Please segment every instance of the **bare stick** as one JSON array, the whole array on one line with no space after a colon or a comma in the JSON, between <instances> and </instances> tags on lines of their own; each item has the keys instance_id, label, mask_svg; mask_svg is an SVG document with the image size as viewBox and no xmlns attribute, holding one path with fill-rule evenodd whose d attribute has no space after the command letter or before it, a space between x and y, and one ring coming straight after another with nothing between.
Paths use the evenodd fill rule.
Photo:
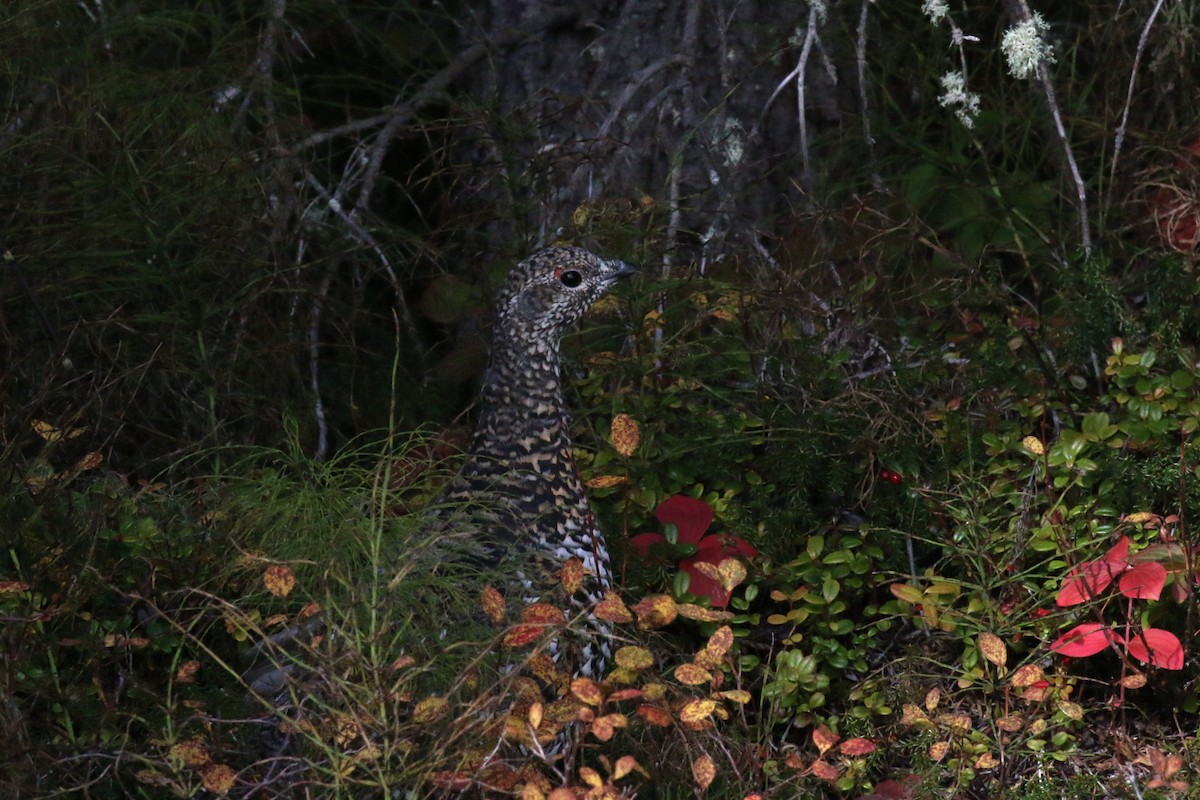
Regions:
<instances>
[{"instance_id":1,"label":"bare stick","mask_svg":"<svg viewBox=\"0 0 1200 800\"><path fill-rule=\"evenodd\" d=\"M1138 71L1150 31L1166 0L1158 0L1146 22L1140 35L1130 76L1122 117L1114 138L1114 149L1110 168L1108 198L1101 212L1102 223L1107 210L1111 206L1113 190L1118 161L1122 150Z\"/></svg>"}]
</instances>

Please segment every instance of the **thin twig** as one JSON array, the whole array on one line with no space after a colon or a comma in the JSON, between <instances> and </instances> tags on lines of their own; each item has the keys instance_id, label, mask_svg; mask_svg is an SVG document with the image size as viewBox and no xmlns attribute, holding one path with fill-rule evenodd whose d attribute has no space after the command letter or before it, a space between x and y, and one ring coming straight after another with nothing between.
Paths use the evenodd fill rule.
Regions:
<instances>
[{"instance_id":1,"label":"thin twig","mask_svg":"<svg viewBox=\"0 0 1200 800\"><path fill-rule=\"evenodd\" d=\"M1145 24L1140 35L1130 75L1126 99L1122 113L1122 117L1114 138L1114 147L1109 176L1108 198L1104 206L1101 210L1101 226L1107 213L1107 209L1111 207L1117 167L1125 138L1135 85L1141 61L1148 39L1149 33L1166 0L1158 0Z\"/></svg>"}]
</instances>

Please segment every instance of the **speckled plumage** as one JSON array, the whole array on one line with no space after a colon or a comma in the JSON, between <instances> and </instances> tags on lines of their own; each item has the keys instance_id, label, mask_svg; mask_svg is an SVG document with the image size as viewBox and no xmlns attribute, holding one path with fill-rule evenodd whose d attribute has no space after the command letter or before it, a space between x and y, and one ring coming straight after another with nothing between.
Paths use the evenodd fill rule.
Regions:
<instances>
[{"instance_id":1,"label":"speckled plumage","mask_svg":"<svg viewBox=\"0 0 1200 800\"><path fill-rule=\"evenodd\" d=\"M477 538L477 549L483 561L496 565L509 560L521 569L517 579L528 599L539 598L559 586L557 572L570 557L579 557L588 572L582 587L569 600L571 616L584 615L575 668L580 674L600 676L611 654L607 627L586 613L611 581L607 547L597 527L572 457L569 416L564 403L560 369L560 339L611 285L634 269L621 261L606 260L579 248L553 247L534 254L514 267L498 296L493 345L483 387L481 414L461 472L446 488L435 512L446 526L468 531Z\"/></svg>"}]
</instances>

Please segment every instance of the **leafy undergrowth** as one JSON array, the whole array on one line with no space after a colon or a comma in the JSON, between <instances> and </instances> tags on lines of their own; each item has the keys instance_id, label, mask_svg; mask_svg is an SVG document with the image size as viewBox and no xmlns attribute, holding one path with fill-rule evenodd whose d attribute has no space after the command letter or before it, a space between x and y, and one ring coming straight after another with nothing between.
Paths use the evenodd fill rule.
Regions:
<instances>
[{"instance_id":1,"label":"leafy undergrowth","mask_svg":"<svg viewBox=\"0 0 1200 800\"><path fill-rule=\"evenodd\" d=\"M1106 365L1110 391L1087 413L1075 413L1042 395L1014 399L1012 414L981 436L987 455L935 473L903 459L874 473L880 496L905 512L870 521L845 517L791 533L791 548L738 521L755 505L751 495L712 494L700 483L658 490L652 519L642 513L643 433L634 415L616 414L584 477L632 522L609 534L627 576L593 611L614 627L614 658L603 677L580 677L571 666L580 619L566 619L558 603L514 597L501 574L457 570L443 557L452 545L422 531L420 508L447 472L429 458L441 445L420 439L364 448L322 465L288 451L249 451L231 474L186 485L130 484L93 453L74 450L77 432L36 421L41 454L4 475L4 527L14 533L2 565L4 764L15 796L187 797L202 791L234 797L509 797L534 798L810 796L838 798L1190 796L1194 791L1197 559L1190 527L1195 429L1200 421L1197 366L1186 356L1129 351L1117 340ZM973 412L947 403L928 419L936 441L955 440ZM571 561L558 576L566 595L579 586L582 566ZM1149 494L1165 472L1173 476L1175 494Z\"/></svg>"}]
</instances>

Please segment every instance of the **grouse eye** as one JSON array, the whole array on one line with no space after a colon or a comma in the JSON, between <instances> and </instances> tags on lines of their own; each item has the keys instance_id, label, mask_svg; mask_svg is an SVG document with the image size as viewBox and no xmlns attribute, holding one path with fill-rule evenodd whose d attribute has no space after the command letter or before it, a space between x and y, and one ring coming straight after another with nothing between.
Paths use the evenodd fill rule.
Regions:
<instances>
[{"instance_id":1,"label":"grouse eye","mask_svg":"<svg viewBox=\"0 0 1200 800\"><path fill-rule=\"evenodd\" d=\"M583 278L580 272L575 270L566 270L559 277L560 282L565 286L569 288L576 288L583 282Z\"/></svg>"}]
</instances>

